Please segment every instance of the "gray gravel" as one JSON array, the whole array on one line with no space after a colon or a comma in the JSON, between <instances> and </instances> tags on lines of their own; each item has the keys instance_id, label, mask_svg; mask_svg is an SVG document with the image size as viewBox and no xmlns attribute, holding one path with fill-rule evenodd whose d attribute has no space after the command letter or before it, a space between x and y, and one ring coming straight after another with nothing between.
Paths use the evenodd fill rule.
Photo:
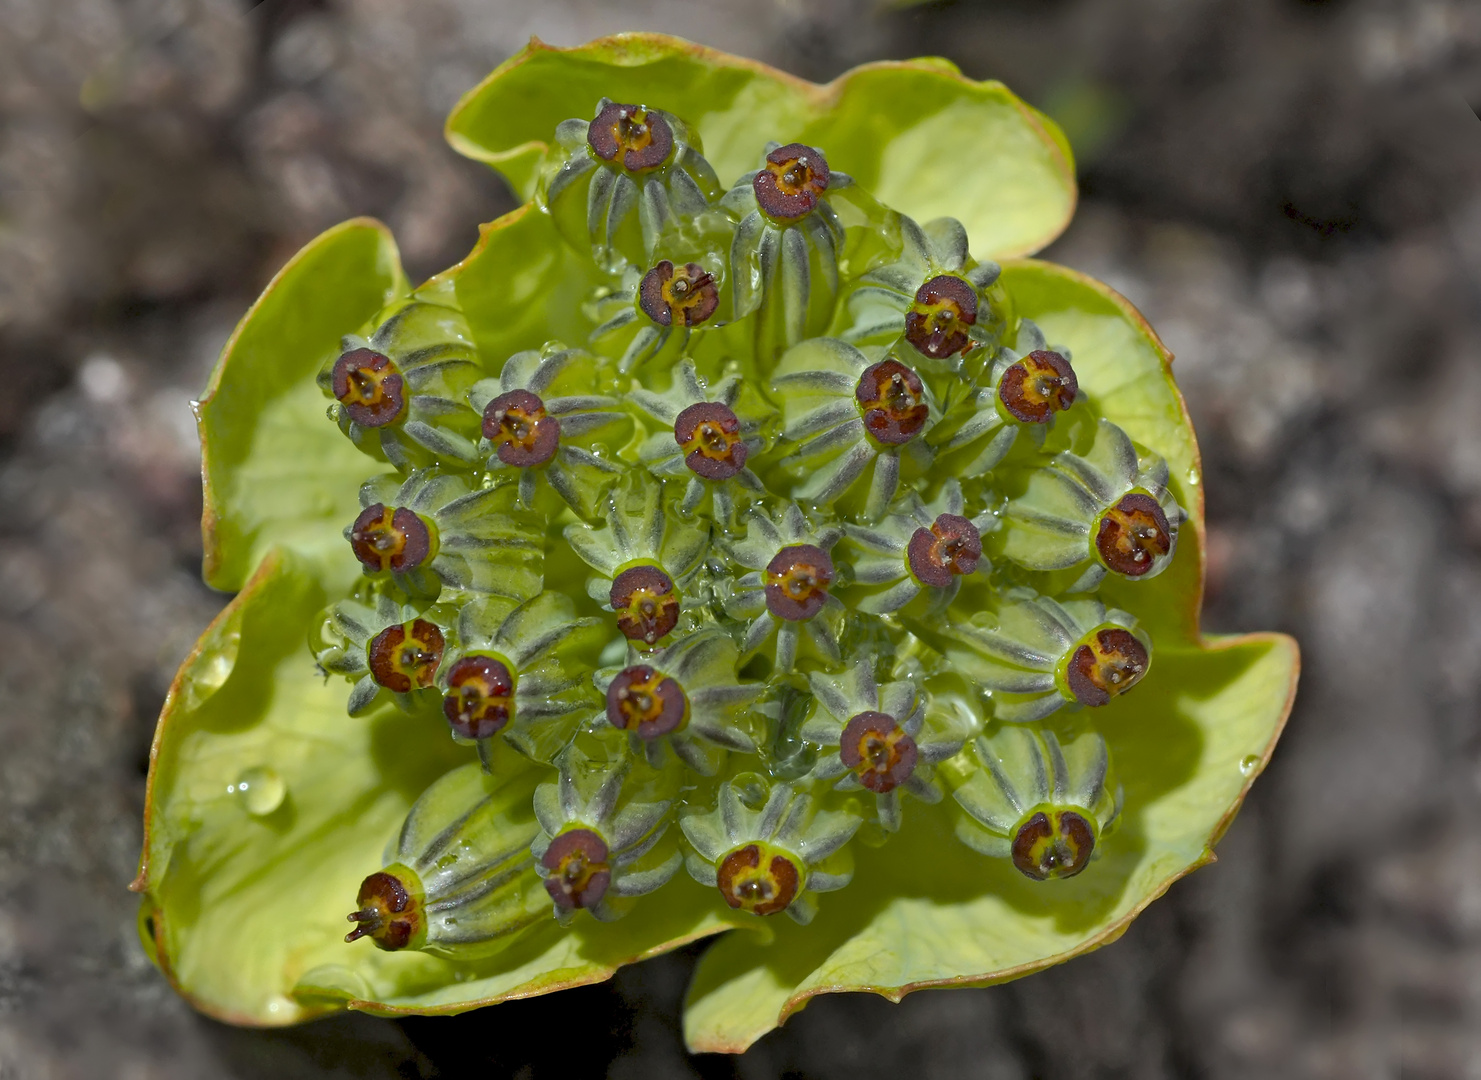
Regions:
<instances>
[{"instance_id":1,"label":"gray gravel","mask_svg":"<svg viewBox=\"0 0 1481 1080\"><path fill-rule=\"evenodd\" d=\"M855 0L737 2L398 0L244 3L231 0L0 0L0 688L0 1078L516 1076L1058 1078L1481 1079L1481 120L1481 9L1467 0L1072 0L937 4L894 12ZM442 146L440 120L457 95L534 31L559 44L633 27L669 30L823 80L864 59L941 52L975 76L996 76L1063 119L1081 152L1084 207L1049 256L1107 280L1142 308L1173 350L1205 454L1210 532L1210 629L1285 629L1301 638L1307 668L1283 746L1211 866L1176 886L1114 946L1038 976L992 990L919 993L897 1007L869 997L825 997L740 1059L685 1056L676 1012L695 950L627 969L610 984L446 1020L338 1018L286 1032L235 1031L193 1014L150 967L135 941L132 877L152 721L175 666L223 600L200 585L196 448L187 407L236 318L285 256L320 229L348 215L371 212L392 224L414 277L453 262L512 200L493 176ZM562 1034L578 1015L588 1039Z\"/></svg>"}]
</instances>

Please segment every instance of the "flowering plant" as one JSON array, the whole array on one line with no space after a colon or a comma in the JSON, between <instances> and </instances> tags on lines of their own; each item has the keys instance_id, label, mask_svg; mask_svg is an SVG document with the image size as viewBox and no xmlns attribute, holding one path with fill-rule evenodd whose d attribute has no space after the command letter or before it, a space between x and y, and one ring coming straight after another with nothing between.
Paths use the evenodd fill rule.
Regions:
<instances>
[{"instance_id":1,"label":"flowering plant","mask_svg":"<svg viewBox=\"0 0 1481 1080\"><path fill-rule=\"evenodd\" d=\"M383 227L361 219L328 231L287 265L236 329L201 403L207 582L237 593L181 668L155 734L139 879L141 934L156 964L199 1008L235 1023L284 1024L346 1007L384 1014L453 1012L607 978L617 966L734 927L701 957L685 1008L692 1048L739 1051L821 992L980 985L1028 973L1110 941L1176 878L1205 862L1276 741L1295 687L1296 647L1282 635L1200 636L1203 528L1198 450L1162 344L1123 298L1070 270L1022 258L1062 230L1076 198L1069 150L1055 126L995 83L975 83L938 59L864 66L823 87L667 37L629 34L562 51L534 42L463 99L447 125L454 147L499 169L529 203L487 226L464 262L411 289Z\"/></svg>"}]
</instances>

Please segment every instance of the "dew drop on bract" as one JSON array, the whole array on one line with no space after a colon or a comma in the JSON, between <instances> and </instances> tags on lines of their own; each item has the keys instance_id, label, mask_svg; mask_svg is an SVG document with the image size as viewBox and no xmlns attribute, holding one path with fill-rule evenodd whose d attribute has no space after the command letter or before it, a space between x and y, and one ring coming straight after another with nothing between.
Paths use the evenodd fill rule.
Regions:
<instances>
[{"instance_id":1,"label":"dew drop on bract","mask_svg":"<svg viewBox=\"0 0 1481 1080\"><path fill-rule=\"evenodd\" d=\"M282 804L286 794L286 785L279 775L270 767L254 766L243 771L234 783L228 786L228 792L240 799L249 814L260 817L270 814Z\"/></svg>"},{"instance_id":2,"label":"dew drop on bract","mask_svg":"<svg viewBox=\"0 0 1481 1080\"><path fill-rule=\"evenodd\" d=\"M200 657L191 667L181 689L182 705L189 711L199 707L224 685L234 668L240 646L240 634L235 630L228 629L218 633L213 641L208 644Z\"/></svg>"},{"instance_id":3,"label":"dew drop on bract","mask_svg":"<svg viewBox=\"0 0 1481 1080\"><path fill-rule=\"evenodd\" d=\"M1251 754L1244 757L1240 763L1240 770L1245 775L1249 775L1259 766L1260 762L1259 756Z\"/></svg>"}]
</instances>

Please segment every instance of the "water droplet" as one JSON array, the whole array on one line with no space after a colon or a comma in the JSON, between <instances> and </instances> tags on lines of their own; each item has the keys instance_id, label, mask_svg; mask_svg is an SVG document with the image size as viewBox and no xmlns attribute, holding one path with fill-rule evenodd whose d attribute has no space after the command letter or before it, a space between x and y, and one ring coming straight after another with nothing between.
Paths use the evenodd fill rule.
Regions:
<instances>
[{"instance_id":1,"label":"water droplet","mask_svg":"<svg viewBox=\"0 0 1481 1080\"><path fill-rule=\"evenodd\" d=\"M286 785L279 775L270 767L254 766L243 771L233 784L228 785L227 793L240 799L250 815L262 817L271 814L282 804L286 794Z\"/></svg>"},{"instance_id":2,"label":"water droplet","mask_svg":"<svg viewBox=\"0 0 1481 1080\"><path fill-rule=\"evenodd\" d=\"M189 711L199 707L225 684L234 668L240 645L240 634L236 629L223 627L214 634L212 639L205 644L200 656L190 668L181 688L181 704Z\"/></svg>"},{"instance_id":3,"label":"water droplet","mask_svg":"<svg viewBox=\"0 0 1481 1080\"><path fill-rule=\"evenodd\" d=\"M1260 764L1260 756L1251 754L1244 757L1240 762L1240 769L1243 774L1249 776Z\"/></svg>"},{"instance_id":4,"label":"water droplet","mask_svg":"<svg viewBox=\"0 0 1481 1080\"><path fill-rule=\"evenodd\" d=\"M1190 469L1187 474L1187 483L1193 486L1197 486L1201 481L1201 475L1197 469Z\"/></svg>"}]
</instances>

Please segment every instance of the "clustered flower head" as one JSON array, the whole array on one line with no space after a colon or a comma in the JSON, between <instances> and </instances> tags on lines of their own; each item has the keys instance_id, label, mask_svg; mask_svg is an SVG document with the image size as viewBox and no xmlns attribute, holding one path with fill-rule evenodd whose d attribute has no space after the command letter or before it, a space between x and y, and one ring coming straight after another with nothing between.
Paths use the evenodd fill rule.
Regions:
<instances>
[{"instance_id":1,"label":"clustered flower head","mask_svg":"<svg viewBox=\"0 0 1481 1080\"><path fill-rule=\"evenodd\" d=\"M643 103L605 100L558 126L539 181L539 204L587 268L544 347L498 356L479 350L454 300L401 302L325 368L334 419L375 468L344 538L363 572L352 593L327 610L313 644L321 670L350 679L345 710L358 717L385 700L427 721L419 736L475 744L480 756L430 787L354 900L349 941L368 936L378 947L483 956L542 918L615 920L660 897L682 867L729 910L809 922L852 877L852 842L888 843L925 804L954 805L962 859L1004 860L1034 882L1092 872L1119 819L1123 798L1093 712L1150 677L1154 642L1134 615L1097 597L1105 581L1144 582L1169 566L1182 519L1163 460L1101 415L1076 376L1073 355L1019 315L995 264L973 259L965 229L951 218L919 223L883 205L829 163L827 145L759 143L755 165L726 191L683 118Z\"/></svg>"}]
</instances>

